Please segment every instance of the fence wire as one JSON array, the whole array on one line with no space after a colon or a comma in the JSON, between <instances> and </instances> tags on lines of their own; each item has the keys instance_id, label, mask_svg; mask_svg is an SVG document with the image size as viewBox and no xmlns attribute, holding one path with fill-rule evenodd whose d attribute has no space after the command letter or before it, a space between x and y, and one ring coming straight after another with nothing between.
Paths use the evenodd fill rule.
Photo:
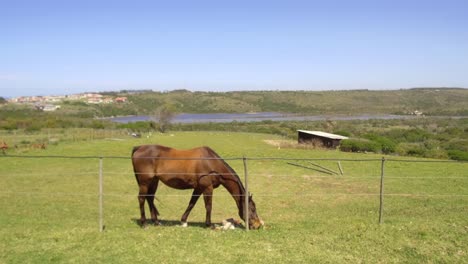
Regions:
<instances>
[{"instance_id":1,"label":"fence wire","mask_svg":"<svg viewBox=\"0 0 468 264\"><path fill-rule=\"evenodd\" d=\"M8 207L13 202L25 197L44 207L66 200L63 210L55 209L53 218L60 218L61 210L66 217L66 212L73 209L76 203L80 203L80 197L86 198L86 204L80 206L80 210L90 209L90 214L95 218L98 214L97 208L87 208L97 204L99 197L104 200L104 215L107 222L114 221L129 211L136 217L137 207L138 187L135 181L135 174L131 168L130 157L114 156L42 156L2 155L0 159L0 178L0 198L3 207ZM248 171L250 189L258 200L257 207L263 208L267 217L274 218L276 208L266 201L274 199L288 208L295 207L294 202L305 199L313 205L296 205L304 214L322 199L346 201L343 197L358 199L364 198L366 209L373 207L381 195L378 186L382 159L322 159L267 157L229 157L221 160L228 161L237 172L243 172L242 161L247 161L249 165ZM386 190L384 197L439 199L450 201L468 198L465 187L468 169L464 169L468 162L385 158L385 172ZM167 187L160 187L156 195L142 195L146 197L155 197L161 207L165 209L170 218L177 219L190 199L191 191L178 192ZM224 190L214 192L212 199L222 205L218 216L224 217L229 208L233 209L232 195ZM40 171L27 169L20 162L26 160L43 160L54 159L63 160ZM312 168L311 161L334 172L330 175L324 173L323 169L316 170L291 166L287 162L295 162ZM427 191L423 188L434 186L430 185L419 186L423 183L433 184L435 181L440 190ZM101 172L103 177L103 194L98 191L98 177ZM97 162L87 162L85 166L75 166L76 160L88 160ZM11 214L28 214L28 211L8 209ZM283 183L294 183L295 189L285 188ZM174 160L206 160L202 158L180 158ZM447 166L461 166L462 169L446 170ZM102 171L99 171L98 161L104 161ZM408 193L408 185L414 186L414 192ZM124 204L122 208L114 204L114 200ZM166 175L181 175L177 172L171 172ZM15 164L5 169L13 159ZM344 166L344 173L336 164ZM199 175L196 173L183 173L187 175ZM222 158L209 158L208 160L217 160ZM264 172L270 167L272 172ZM239 173L241 180L244 175ZM129 162L122 165L124 160ZM196 219L203 218L197 215Z\"/></svg>"}]
</instances>

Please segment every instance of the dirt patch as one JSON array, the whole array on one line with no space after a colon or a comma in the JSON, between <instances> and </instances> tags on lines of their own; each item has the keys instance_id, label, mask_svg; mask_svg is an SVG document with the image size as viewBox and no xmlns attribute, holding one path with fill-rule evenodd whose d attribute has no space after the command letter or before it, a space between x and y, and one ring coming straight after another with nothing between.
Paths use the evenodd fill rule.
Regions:
<instances>
[{"instance_id":1,"label":"dirt patch","mask_svg":"<svg viewBox=\"0 0 468 264\"><path fill-rule=\"evenodd\" d=\"M286 143L290 143L293 141L287 140L263 140L266 144L271 145L277 147L281 147L281 145L285 145Z\"/></svg>"},{"instance_id":2,"label":"dirt patch","mask_svg":"<svg viewBox=\"0 0 468 264\"><path fill-rule=\"evenodd\" d=\"M298 144L296 141L292 140L263 140L266 144L274 146L278 148L279 149L283 148L296 149L326 149L321 146L322 145L306 144Z\"/></svg>"}]
</instances>

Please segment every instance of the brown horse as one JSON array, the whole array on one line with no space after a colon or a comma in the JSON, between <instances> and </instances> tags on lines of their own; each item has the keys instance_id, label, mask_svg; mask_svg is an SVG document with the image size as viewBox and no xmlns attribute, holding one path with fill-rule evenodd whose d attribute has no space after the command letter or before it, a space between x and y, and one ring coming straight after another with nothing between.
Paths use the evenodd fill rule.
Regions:
<instances>
[{"instance_id":1,"label":"brown horse","mask_svg":"<svg viewBox=\"0 0 468 264\"><path fill-rule=\"evenodd\" d=\"M194 189L188 206L181 218L182 225L187 227L187 218L199 197L203 194L206 212L206 225L211 227L211 220L212 198L213 190L221 185L225 187L232 196L237 204L239 216L245 221L244 213L245 197L246 193L241 181L235 171L209 147L201 147L189 150L178 150L158 145L144 145L133 148L132 159L133 166L137 182L139 186L139 193L138 197L141 215L140 223L144 224L146 220L144 207L145 199L148 203L152 220L157 224L159 223L157 217L159 214L154 203L155 194L160 180L165 184L170 187L178 189ZM249 197L249 216L248 223L250 228L257 229L265 223L257 216L255 203L250 195Z\"/></svg>"}]
</instances>

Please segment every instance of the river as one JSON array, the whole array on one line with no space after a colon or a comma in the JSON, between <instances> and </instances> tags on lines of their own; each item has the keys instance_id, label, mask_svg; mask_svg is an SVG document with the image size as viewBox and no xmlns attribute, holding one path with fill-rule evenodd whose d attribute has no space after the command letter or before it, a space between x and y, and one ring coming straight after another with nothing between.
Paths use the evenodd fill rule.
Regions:
<instances>
[{"instance_id":1,"label":"river","mask_svg":"<svg viewBox=\"0 0 468 264\"><path fill-rule=\"evenodd\" d=\"M272 121L311 121L334 120L364 120L379 119L383 120L394 119L407 119L416 118L416 116L398 115L362 115L344 116L336 115L332 116L322 115L301 115L281 113L271 112L260 112L256 113L218 113L198 114L184 113L176 115L172 120L172 123L207 123L211 122L216 123L229 123L234 121L241 122L255 122L271 120ZM151 120L151 116L127 116L123 117L119 117L109 118L109 120L119 123L125 123L141 121L147 121Z\"/></svg>"}]
</instances>

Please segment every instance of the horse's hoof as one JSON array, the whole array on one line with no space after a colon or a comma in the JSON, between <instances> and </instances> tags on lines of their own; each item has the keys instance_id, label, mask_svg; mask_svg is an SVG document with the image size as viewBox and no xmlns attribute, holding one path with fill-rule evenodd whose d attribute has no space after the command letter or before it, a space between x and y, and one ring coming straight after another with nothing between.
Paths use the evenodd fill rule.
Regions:
<instances>
[{"instance_id":1,"label":"horse's hoof","mask_svg":"<svg viewBox=\"0 0 468 264\"><path fill-rule=\"evenodd\" d=\"M181 227L188 227L188 223L186 222L182 222L181 225Z\"/></svg>"}]
</instances>

